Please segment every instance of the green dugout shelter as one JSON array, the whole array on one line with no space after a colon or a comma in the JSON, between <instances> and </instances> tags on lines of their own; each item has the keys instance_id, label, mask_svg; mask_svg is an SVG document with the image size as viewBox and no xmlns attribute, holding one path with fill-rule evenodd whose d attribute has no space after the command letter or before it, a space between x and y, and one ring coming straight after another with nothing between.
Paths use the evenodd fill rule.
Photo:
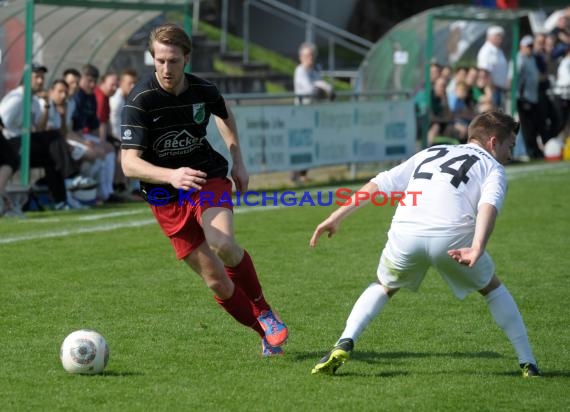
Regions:
<instances>
[{"instance_id":1,"label":"green dugout shelter","mask_svg":"<svg viewBox=\"0 0 570 412\"><path fill-rule=\"evenodd\" d=\"M52 80L68 67L80 67L86 63L90 63L102 69L106 68L122 46L143 26L165 12L173 11L183 13L185 28L188 33L192 33L192 23L191 18L194 4L193 0L9 0L0 3L0 92L3 96L8 90L19 85L23 75L25 93L20 177L22 186L29 183L29 145L31 126L31 62L37 62L48 67L49 71L46 79Z\"/></svg>"},{"instance_id":2,"label":"green dugout shelter","mask_svg":"<svg viewBox=\"0 0 570 412\"><path fill-rule=\"evenodd\" d=\"M400 23L383 36L365 58L359 69L361 91L373 91L406 89L411 90L415 95L421 121L422 135L425 147L426 142L427 118L430 108L431 85L429 81L429 63L435 61L443 65L476 64L476 54L485 41L486 29L492 25L500 25L506 30L502 49L510 62L516 60L521 27L530 28L529 19L533 11L529 9L503 10L457 5L452 5L431 9L414 16ZM516 71L510 91L511 113L516 106L513 102L516 98Z\"/></svg>"}]
</instances>

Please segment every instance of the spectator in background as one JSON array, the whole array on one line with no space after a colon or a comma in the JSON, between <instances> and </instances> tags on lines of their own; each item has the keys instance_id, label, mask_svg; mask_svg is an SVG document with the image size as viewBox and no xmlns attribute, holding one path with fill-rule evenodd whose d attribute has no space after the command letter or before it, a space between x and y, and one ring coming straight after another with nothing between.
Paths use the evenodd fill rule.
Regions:
<instances>
[{"instance_id":1,"label":"spectator in background","mask_svg":"<svg viewBox=\"0 0 570 412\"><path fill-rule=\"evenodd\" d=\"M45 173L45 182L54 200L54 209L59 210L67 210L71 208L67 201L66 184L65 179L75 177L78 172L78 166L71 160L70 149L65 140L57 131L39 131L38 126L42 116L42 109L40 100L35 94L42 92L47 68L33 63L31 79L32 100L30 104L32 115L32 132L30 136L30 167L42 168ZM5 96L0 103L0 116L4 124L3 133L14 152L20 153L23 123L24 87L20 85Z\"/></svg>"},{"instance_id":2,"label":"spectator in background","mask_svg":"<svg viewBox=\"0 0 570 412\"><path fill-rule=\"evenodd\" d=\"M557 26L549 34L553 37L554 42L553 49L553 57L557 59L564 55L566 50L566 46L570 46L570 17L565 15L566 14L561 14L557 21Z\"/></svg>"},{"instance_id":3,"label":"spectator in background","mask_svg":"<svg viewBox=\"0 0 570 412\"><path fill-rule=\"evenodd\" d=\"M315 45L311 43L302 43L299 49L299 59L300 63L296 68L294 74L294 92L297 96L296 101L297 104L308 104L315 102L326 100L332 100L334 96L332 85L322 79L322 77L316 66L317 49ZM292 175L292 180L296 183L308 181L307 170L301 170L299 171L294 171Z\"/></svg>"},{"instance_id":4,"label":"spectator in background","mask_svg":"<svg viewBox=\"0 0 570 412\"><path fill-rule=\"evenodd\" d=\"M486 69L478 68L477 78L474 86L472 89L472 95L475 101L479 104L483 102L493 104L493 90L490 73Z\"/></svg>"},{"instance_id":5,"label":"spectator in background","mask_svg":"<svg viewBox=\"0 0 570 412\"><path fill-rule=\"evenodd\" d=\"M299 58L300 64L296 67L294 75L294 91L296 95L301 96L297 100L299 104L308 104L316 101L329 100L334 97L332 85L322 79L320 72L316 67L317 50L315 45L311 43L302 43L299 49Z\"/></svg>"},{"instance_id":6,"label":"spectator in background","mask_svg":"<svg viewBox=\"0 0 570 412\"><path fill-rule=\"evenodd\" d=\"M111 130L111 135L120 139L121 133L121 120L122 110L127 98L137 81L138 77L136 70L132 69L126 69L121 72L119 79L119 84L117 90L109 100L110 110L110 115L109 119Z\"/></svg>"},{"instance_id":7,"label":"spectator in background","mask_svg":"<svg viewBox=\"0 0 570 412\"><path fill-rule=\"evenodd\" d=\"M9 215L12 210L12 205L6 194L6 188L9 181L13 175L17 170L19 166L19 156L5 138L2 132L3 128L2 120L0 118L0 216Z\"/></svg>"},{"instance_id":8,"label":"spectator in background","mask_svg":"<svg viewBox=\"0 0 570 412\"><path fill-rule=\"evenodd\" d=\"M468 88L468 95L467 100L469 107L473 108L476 107L477 99L475 99L474 92L473 88L474 88L477 82L478 70L475 66L472 66L467 69L467 74L465 78L465 82Z\"/></svg>"},{"instance_id":9,"label":"spectator in background","mask_svg":"<svg viewBox=\"0 0 570 412\"><path fill-rule=\"evenodd\" d=\"M562 117L561 121L563 136L566 137L570 137L570 45L567 45L564 58L561 61L558 68L556 86L557 94L559 98Z\"/></svg>"},{"instance_id":10,"label":"spectator in background","mask_svg":"<svg viewBox=\"0 0 570 412\"><path fill-rule=\"evenodd\" d=\"M444 79L445 83L447 84L451 81L453 70L452 72L452 67L449 65L444 65L441 70L440 77Z\"/></svg>"},{"instance_id":11,"label":"spectator in background","mask_svg":"<svg viewBox=\"0 0 570 412\"><path fill-rule=\"evenodd\" d=\"M468 100L469 87L463 80L455 84L455 90L449 102L449 106L452 116L452 135L461 143L465 143L467 140L467 129L470 122L475 116L475 109L469 105Z\"/></svg>"},{"instance_id":12,"label":"spectator in background","mask_svg":"<svg viewBox=\"0 0 570 412\"><path fill-rule=\"evenodd\" d=\"M107 202L113 193L113 183L116 165L116 154L114 146L108 141L105 127L100 127L100 123L97 115L97 102L94 91L99 77L99 70L91 64L87 64L82 67L78 91L73 97L76 107L72 117L73 123L73 130L83 135L85 139L90 141L102 148L105 154L104 163L97 176L98 184L98 196L100 201Z\"/></svg>"},{"instance_id":13,"label":"spectator in background","mask_svg":"<svg viewBox=\"0 0 570 412\"><path fill-rule=\"evenodd\" d=\"M109 120L111 135L115 138L120 139L121 134L122 115L123 107L129 94L133 88L137 81L138 77L136 70L132 69L125 69L120 74L118 87L115 93L109 98L110 112ZM120 158L121 154L120 150L117 154L117 160L118 166L116 170L115 177L116 184L124 189L128 188L131 193L139 193L139 182L135 179L130 180L125 177L120 166Z\"/></svg>"},{"instance_id":14,"label":"spectator in background","mask_svg":"<svg viewBox=\"0 0 570 412\"><path fill-rule=\"evenodd\" d=\"M487 70L491 74L491 79L493 98L493 104L498 108L503 108L503 94L506 93L508 86L508 65L507 60L503 52L500 48L504 37L504 29L499 26L492 26L487 29L487 34L486 41L479 51L477 57L477 67Z\"/></svg>"},{"instance_id":15,"label":"spectator in background","mask_svg":"<svg viewBox=\"0 0 570 412\"><path fill-rule=\"evenodd\" d=\"M452 79L448 83L446 89L447 96L450 103L455 93L456 88L456 84L461 82L465 82L467 74L467 68L462 66L455 68Z\"/></svg>"},{"instance_id":16,"label":"spectator in background","mask_svg":"<svg viewBox=\"0 0 570 412\"><path fill-rule=\"evenodd\" d=\"M439 63L432 62L430 65L430 77L431 87L433 90L433 86L436 80L441 76L442 67Z\"/></svg>"},{"instance_id":17,"label":"spectator in background","mask_svg":"<svg viewBox=\"0 0 570 412\"><path fill-rule=\"evenodd\" d=\"M46 111L47 115L46 130L59 130L61 135L65 137L69 145L73 147L72 156L75 160L94 162L104 157L104 152L101 147L83 138L81 134L77 133L72 130L72 113L69 112L68 98L69 88L64 79L57 79L53 81L48 94L45 107L49 107Z\"/></svg>"},{"instance_id":18,"label":"spectator in background","mask_svg":"<svg viewBox=\"0 0 570 412\"><path fill-rule=\"evenodd\" d=\"M435 144L435 138L446 133L451 119L451 114L447 100L446 87L446 80L440 76L435 82L431 94L430 115L429 119L430 125L428 132L428 146Z\"/></svg>"},{"instance_id":19,"label":"spectator in background","mask_svg":"<svg viewBox=\"0 0 570 412\"><path fill-rule=\"evenodd\" d=\"M539 134L544 139L550 137L549 127L553 115L552 113L551 100L548 95L548 91L551 87L551 83L548 71L549 63L552 59L546 49L546 35L542 33L535 34L533 45L533 54L537 68L539 72L538 95L538 102Z\"/></svg>"},{"instance_id":20,"label":"spectator in background","mask_svg":"<svg viewBox=\"0 0 570 412\"><path fill-rule=\"evenodd\" d=\"M526 35L520 40L516 66L518 82L517 87L517 110L521 126L521 131L525 144L527 155L532 159L539 159L543 157L543 153L539 147L537 139L540 131L539 90L539 83L540 73L533 54L533 48L534 40L532 36Z\"/></svg>"},{"instance_id":21,"label":"spectator in background","mask_svg":"<svg viewBox=\"0 0 570 412\"><path fill-rule=\"evenodd\" d=\"M113 144L117 137L113 135L110 120L111 111L110 106L110 98L114 95L118 88L119 81L117 73L110 72L103 75L99 84L93 89L97 104L97 117L99 121L99 128L101 128L100 135L105 135L107 139Z\"/></svg>"},{"instance_id":22,"label":"spectator in background","mask_svg":"<svg viewBox=\"0 0 570 412\"><path fill-rule=\"evenodd\" d=\"M115 156L115 164L113 168L113 174L109 184L106 190L109 194L105 201L108 202L121 202L123 199L114 193L115 182L120 182L124 189L125 176L122 172L119 161L120 161L119 148L120 150L120 140L115 136L113 136L110 120L111 113L110 106L110 98L114 95L118 88L119 81L117 73L110 72L103 75L99 84L95 87L94 92L97 103L97 117L99 121L99 136L105 136L106 142L110 144L113 148Z\"/></svg>"}]
</instances>

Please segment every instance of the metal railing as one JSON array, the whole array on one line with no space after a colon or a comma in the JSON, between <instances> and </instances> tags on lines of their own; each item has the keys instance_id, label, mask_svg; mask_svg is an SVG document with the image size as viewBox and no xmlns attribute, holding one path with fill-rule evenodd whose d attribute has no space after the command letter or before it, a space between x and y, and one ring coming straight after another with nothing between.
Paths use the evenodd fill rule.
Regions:
<instances>
[{"instance_id":1,"label":"metal railing","mask_svg":"<svg viewBox=\"0 0 570 412\"><path fill-rule=\"evenodd\" d=\"M375 44L367 40L319 19L311 15L293 8L275 0L245 0L243 4L243 39L244 43L243 58L243 63L249 63L250 30L250 7L255 7L268 13L298 26L305 28L305 35L306 41L312 42L314 33L318 33L328 39L328 71L335 71L335 46L339 45L364 57L373 46ZM227 16L222 15L222 32L227 33ZM223 0L223 6L226 10L228 0ZM225 38L222 34L222 44L225 45Z\"/></svg>"},{"instance_id":2,"label":"metal railing","mask_svg":"<svg viewBox=\"0 0 570 412\"><path fill-rule=\"evenodd\" d=\"M255 103L263 101L279 102L282 104L291 104L303 98L315 98L315 96L310 94L280 93L269 94L267 93L236 93L232 94L224 94L224 100L233 102L237 105L247 102ZM347 101L394 100L409 99L414 95L412 90L403 89L401 90L387 90L380 92L365 92L343 91L336 92L334 101ZM323 100L320 102L333 102L330 100Z\"/></svg>"}]
</instances>

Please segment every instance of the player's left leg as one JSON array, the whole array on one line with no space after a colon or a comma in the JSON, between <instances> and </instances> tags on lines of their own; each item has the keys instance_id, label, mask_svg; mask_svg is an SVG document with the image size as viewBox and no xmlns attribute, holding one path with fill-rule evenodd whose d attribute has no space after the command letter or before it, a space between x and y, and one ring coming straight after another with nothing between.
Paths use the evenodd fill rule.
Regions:
<instances>
[{"instance_id":1,"label":"player's left leg","mask_svg":"<svg viewBox=\"0 0 570 412\"><path fill-rule=\"evenodd\" d=\"M235 242L233 223L233 214L230 209L219 207L210 207L203 211L201 217L205 237L209 246L224 263L226 272L235 284L244 291L250 301L253 312L265 332L265 337L268 344L275 347L283 345L288 337L288 329L266 301L252 260L249 254Z\"/></svg>"},{"instance_id":2,"label":"player's left leg","mask_svg":"<svg viewBox=\"0 0 570 412\"><path fill-rule=\"evenodd\" d=\"M516 303L508 290L500 281L496 275L493 275L491 281L482 289L478 291L485 299L488 305L490 311L496 323L504 332L513 346L517 354L520 366L524 377L535 377L541 375L531 349L525 325Z\"/></svg>"}]
</instances>

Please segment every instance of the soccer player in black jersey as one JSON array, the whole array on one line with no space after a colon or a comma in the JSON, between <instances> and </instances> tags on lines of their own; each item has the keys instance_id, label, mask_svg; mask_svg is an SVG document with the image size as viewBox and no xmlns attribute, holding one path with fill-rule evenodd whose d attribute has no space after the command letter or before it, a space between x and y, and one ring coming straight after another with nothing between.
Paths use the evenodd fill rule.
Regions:
<instances>
[{"instance_id":1,"label":"soccer player in black jersey","mask_svg":"<svg viewBox=\"0 0 570 412\"><path fill-rule=\"evenodd\" d=\"M166 24L152 29L149 40L149 50L154 60L155 72L139 81L130 94L123 109L122 128L122 166L126 176L141 180L141 192L150 205L156 219L165 233L170 239L178 259L182 259L197 273L214 293L216 301L237 321L256 331L262 339L262 355L267 356L280 355L288 334L288 328L271 309L265 299L252 261L248 253L236 243L234 235L232 205L229 201L232 188L231 182L227 177L228 161L212 148L206 138L206 128L211 114L215 116L215 121L232 157L231 177L240 193L247 191L248 175L243 162L234 117L214 84L183 71L189 61L191 50L191 40L181 27L171 24ZM200 197L200 193L214 194L206 201Z\"/></svg>"}]
</instances>

